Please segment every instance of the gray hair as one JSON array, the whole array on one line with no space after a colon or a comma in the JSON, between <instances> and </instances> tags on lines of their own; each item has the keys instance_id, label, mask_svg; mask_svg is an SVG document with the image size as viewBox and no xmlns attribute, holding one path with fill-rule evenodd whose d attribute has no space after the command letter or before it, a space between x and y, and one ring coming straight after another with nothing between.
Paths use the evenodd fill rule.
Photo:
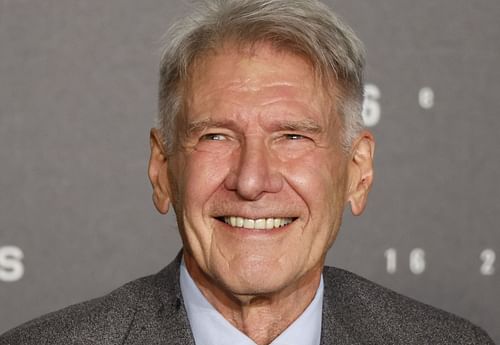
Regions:
<instances>
[{"instance_id":1,"label":"gray hair","mask_svg":"<svg viewBox=\"0 0 500 345\"><path fill-rule=\"evenodd\" d=\"M306 57L312 65L316 74L335 99L343 128L342 144L348 151L352 142L363 127L362 117L364 50L361 42L350 28L339 19L328 7L316 0L204 0L196 13L180 21L167 32L166 41L160 64L158 127L163 137L165 148L171 153L175 144L176 117L183 112L183 94L189 81L190 69L197 58L229 41L246 46L262 42L268 42L278 49L291 52Z\"/></svg>"}]
</instances>

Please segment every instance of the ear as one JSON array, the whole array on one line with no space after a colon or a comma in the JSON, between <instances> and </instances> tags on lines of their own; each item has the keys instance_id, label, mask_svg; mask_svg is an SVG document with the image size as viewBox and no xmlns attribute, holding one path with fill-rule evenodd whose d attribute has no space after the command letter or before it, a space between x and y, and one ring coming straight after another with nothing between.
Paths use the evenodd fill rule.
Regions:
<instances>
[{"instance_id":1,"label":"ear","mask_svg":"<svg viewBox=\"0 0 500 345\"><path fill-rule=\"evenodd\" d=\"M347 200L350 204L353 215L360 215L363 211L366 205L368 194L371 188L373 181L373 160L375 145L374 136L368 131L363 131L354 142L351 153L350 161L348 164L348 180L349 178Z\"/></svg>"},{"instance_id":2,"label":"ear","mask_svg":"<svg viewBox=\"0 0 500 345\"><path fill-rule=\"evenodd\" d=\"M148 174L153 190L153 201L156 208L160 213L165 214L168 212L170 203L170 195L167 170L167 156L163 145L163 141L160 133L157 129L153 128L150 133L150 144L151 154L148 169Z\"/></svg>"}]
</instances>

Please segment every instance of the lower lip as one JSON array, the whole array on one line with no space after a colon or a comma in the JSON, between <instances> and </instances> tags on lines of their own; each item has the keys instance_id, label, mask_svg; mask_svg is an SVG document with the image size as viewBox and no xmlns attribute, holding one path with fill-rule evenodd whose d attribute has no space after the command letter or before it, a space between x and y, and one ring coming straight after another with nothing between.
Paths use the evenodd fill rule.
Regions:
<instances>
[{"instance_id":1,"label":"lower lip","mask_svg":"<svg viewBox=\"0 0 500 345\"><path fill-rule=\"evenodd\" d=\"M237 234L242 235L257 236L274 235L286 232L290 229L292 224L293 224L297 221L295 220L288 224L281 227L269 229L250 229L242 227L234 227L218 219L215 220L219 223L223 225L225 230L226 229Z\"/></svg>"}]
</instances>

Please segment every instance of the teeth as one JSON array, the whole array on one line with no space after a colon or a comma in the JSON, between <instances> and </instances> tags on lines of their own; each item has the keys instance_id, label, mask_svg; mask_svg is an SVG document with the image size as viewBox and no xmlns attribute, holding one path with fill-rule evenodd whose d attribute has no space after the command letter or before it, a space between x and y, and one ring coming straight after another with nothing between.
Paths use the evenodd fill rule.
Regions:
<instances>
[{"instance_id":1,"label":"teeth","mask_svg":"<svg viewBox=\"0 0 500 345\"><path fill-rule=\"evenodd\" d=\"M272 218L267 218L266 221L266 229L272 229L274 226L274 219Z\"/></svg>"},{"instance_id":2,"label":"teeth","mask_svg":"<svg viewBox=\"0 0 500 345\"><path fill-rule=\"evenodd\" d=\"M270 229L282 227L291 223L294 220L291 218L268 218L252 219L234 216L227 216L223 218L225 223L234 227L259 230L270 230Z\"/></svg>"},{"instance_id":3,"label":"teeth","mask_svg":"<svg viewBox=\"0 0 500 345\"><path fill-rule=\"evenodd\" d=\"M243 227L244 223L244 221L242 217L236 217L236 227Z\"/></svg>"},{"instance_id":4,"label":"teeth","mask_svg":"<svg viewBox=\"0 0 500 345\"><path fill-rule=\"evenodd\" d=\"M266 219L257 219L255 222L255 229L261 229L259 230L266 229Z\"/></svg>"},{"instance_id":5,"label":"teeth","mask_svg":"<svg viewBox=\"0 0 500 345\"><path fill-rule=\"evenodd\" d=\"M243 226L244 228L253 229L255 228L255 221L252 219L244 219L244 224Z\"/></svg>"}]
</instances>

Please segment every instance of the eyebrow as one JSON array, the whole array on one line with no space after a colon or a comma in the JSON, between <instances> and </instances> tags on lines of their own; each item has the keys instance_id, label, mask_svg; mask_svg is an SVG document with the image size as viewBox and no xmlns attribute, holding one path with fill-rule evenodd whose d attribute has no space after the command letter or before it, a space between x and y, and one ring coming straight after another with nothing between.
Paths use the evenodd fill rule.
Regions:
<instances>
[{"instance_id":1,"label":"eyebrow","mask_svg":"<svg viewBox=\"0 0 500 345\"><path fill-rule=\"evenodd\" d=\"M286 121L277 123L274 129L282 131L296 131L316 134L322 132L323 128L319 124L312 120L308 119L296 121Z\"/></svg>"},{"instance_id":2,"label":"eyebrow","mask_svg":"<svg viewBox=\"0 0 500 345\"><path fill-rule=\"evenodd\" d=\"M305 120L291 121L290 120L284 121L277 121L271 125L271 131L295 131L316 134L322 132L323 130L322 126L321 126L314 121L310 119L303 119ZM190 135L201 132L209 128L234 128L238 125L232 120L219 121L211 119L206 119L192 122L187 125L186 131L188 135Z\"/></svg>"},{"instance_id":3,"label":"eyebrow","mask_svg":"<svg viewBox=\"0 0 500 345\"><path fill-rule=\"evenodd\" d=\"M234 121L227 120L225 121L218 121L211 119L204 119L206 120L201 120L192 122L187 125L186 131L188 135L191 135L195 133L201 132L206 129L208 128L217 127L221 128L222 127L231 128L235 127L235 125Z\"/></svg>"}]
</instances>

